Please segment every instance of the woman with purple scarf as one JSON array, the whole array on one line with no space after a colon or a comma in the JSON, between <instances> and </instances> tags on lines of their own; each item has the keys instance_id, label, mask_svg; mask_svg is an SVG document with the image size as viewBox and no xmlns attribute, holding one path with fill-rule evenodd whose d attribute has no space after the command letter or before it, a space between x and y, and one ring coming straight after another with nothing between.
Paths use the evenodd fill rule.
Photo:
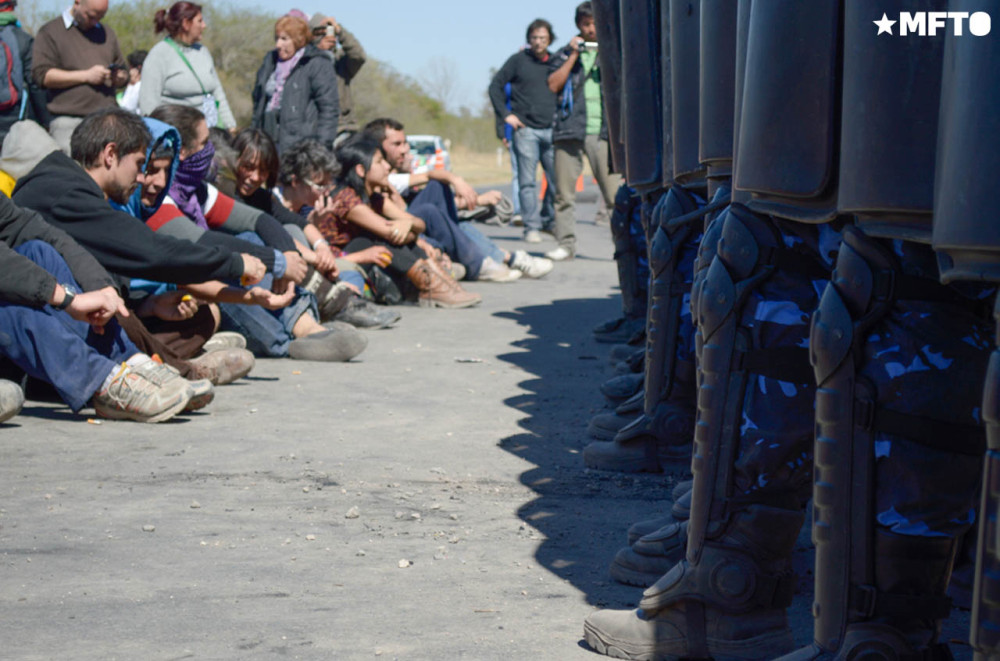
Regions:
<instances>
[{"instance_id":1,"label":"woman with purple scarf","mask_svg":"<svg viewBox=\"0 0 1000 661\"><path fill-rule=\"evenodd\" d=\"M220 305L223 329L238 332L246 338L248 347L256 356L289 357L309 360L348 361L365 349L368 341L351 326L337 322L322 326L315 296L295 285L303 282L308 270L292 239L278 221L269 215L235 200L205 182L214 157L214 147L203 115L198 109L177 105L158 107L150 116L176 129L180 139L178 163L161 202L151 215L142 214L147 225L155 231L204 244L215 244L257 256L264 261L269 273L260 284L281 296L291 297L289 304L279 309L263 310L253 305L225 303Z\"/></svg>"},{"instance_id":2,"label":"woman with purple scarf","mask_svg":"<svg viewBox=\"0 0 1000 661\"><path fill-rule=\"evenodd\" d=\"M332 61L310 43L311 33L307 22L289 14L278 20L275 26L275 49L266 55L258 72L252 96L254 105L252 127L264 130L276 143L280 152L304 139L313 139L330 148L336 135L339 115L339 102L336 73Z\"/></svg>"}]
</instances>

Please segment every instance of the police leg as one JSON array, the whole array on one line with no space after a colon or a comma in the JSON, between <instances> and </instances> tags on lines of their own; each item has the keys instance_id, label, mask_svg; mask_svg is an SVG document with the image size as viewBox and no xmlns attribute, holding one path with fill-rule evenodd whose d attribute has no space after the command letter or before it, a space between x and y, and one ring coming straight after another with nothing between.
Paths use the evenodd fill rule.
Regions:
<instances>
[{"instance_id":1,"label":"police leg","mask_svg":"<svg viewBox=\"0 0 1000 661\"><path fill-rule=\"evenodd\" d=\"M690 316L686 325L681 322L685 295L689 292L693 267L693 255L696 251L700 234L694 234L693 226L701 217L689 217L689 222L667 226L671 221L696 212L700 204L690 192L675 186L659 200L651 216L653 227L650 255L650 301L646 328L644 397L642 409L617 430L612 443L596 442L584 448L584 463L591 468L629 472L659 472L663 462L686 460L693 430L694 406L694 365L690 347L690 337L680 338L682 327L686 337L691 334Z\"/></svg>"},{"instance_id":2,"label":"police leg","mask_svg":"<svg viewBox=\"0 0 1000 661\"><path fill-rule=\"evenodd\" d=\"M983 403L983 415L986 425L987 449L983 482L973 595L973 605L971 641L975 651L975 661L1000 661L1000 526L997 521L1000 517L1000 348L991 355L987 372ZM994 313L995 320L1000 325L1000 296L998 296ZM998 334L996 347L1000 347L1000 335Z\"/></svg>"},{"instance_id":3,"label":"police leg","mask_svg":"<svg viewBox=\"0 0 1000 661\"><path fill-rule=\"evenodd\" d=\"M616 193L614 209L611 219L611 227L615 250L615 256L622 298L622 316L603 323L592 329L598 342L610 343L626 342L645 322L647 300L644 286L639 277L639 256L630 232L633 211L640 201L631 189L623 184Z\"/></svg>"},{"instance_id":4,"label":"police leg","mask_svg":"<svg viewBox=\"0 0 1000 661\"><path fill-rule=\"evenodd\" d=\"M792 599L794 579L791 569L791 553L804 517L796 494L776 494L736 497L737 462L741 445L743 406L751 373L767 369L766 362L775 363L774 375L798 383L804 370L788 366L805 358L795 346L758 347L748 319L750 296L777 272L777 264L807 286L812 276L811 269L785 250L781 233L770 219L755 216L742 207L732 206L724 217L717 255L708 270L699 299L698 323L703 336L693 468L693 497L685 558L646 591L636 611L599 611L586 619L584 637L599 652L624 658L658 658L770 659L792 648L792 639L785 612Z\"/></svg>"},{"instance_id":5,"label":"police leg","mask_svg":"<svg viewBox=\"0 0 1000 661\"><path fill-rule=\"evenodd\" d=\"M876 468L877 438L887 435L941 451L975 455L976 426L952 422L939 422L885 406L886 392L879 393L870 365L877 361L870 345L889 326L880 324L901 300L942 300L949 295L936 281L904 275L895 256L886 247L853 228L846 229L832 283L826 289L813 319L810 344L817 381L813 540L816 547L814 644L782 658L786 661L868 659L874 660L919 659L928 661L952 659L948 646L936 643L937 627L950 611L950 600L944 596L959 536L919 536L894 533L887 522L876 521L878 486ZM900 407L914 399L905 392L907 382L892 383ZM902 331L892 337L891 344L904 343ZM888 458L892 449L878 451Z\"/></svg>"}]
</instances>

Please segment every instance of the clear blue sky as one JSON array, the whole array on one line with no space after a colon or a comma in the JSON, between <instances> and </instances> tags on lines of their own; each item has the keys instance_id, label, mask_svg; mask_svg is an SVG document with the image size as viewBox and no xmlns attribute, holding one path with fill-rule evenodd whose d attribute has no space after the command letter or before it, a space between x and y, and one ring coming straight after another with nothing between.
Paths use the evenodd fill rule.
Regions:
<instances>
[{"instance_id":1,"label":"clear blue sky","mask_svg":"<svg viewBox=\"0 0 1000 661\"><path fill-rule=\"evenodd\" d=\"M580 0L559 0L544 2L533 0L506 0L497 3L472 0L430 0L423 2L399 0L356 0L352 2L339 2L332 0L279 0L275 2L262 2L255 0L223 0L219 3L239 7L254 7L277 13L297 8L310 15L317 11L334 17L356 35L370 56L385 62L401 72L419 80L422 72L436 58L452 58L458 77L455 106L466 105L475 110L479 108L483 94L488 84L490 67L498 68L522 44L526 27L535 18L547 18L554 26L557 46L564 44L576 33L573 19L575 7ZM41 9L59 12L73 0L37 0ZM168 7L173 0L164 0L163 7Z\"/></svg>"}]
</instances>

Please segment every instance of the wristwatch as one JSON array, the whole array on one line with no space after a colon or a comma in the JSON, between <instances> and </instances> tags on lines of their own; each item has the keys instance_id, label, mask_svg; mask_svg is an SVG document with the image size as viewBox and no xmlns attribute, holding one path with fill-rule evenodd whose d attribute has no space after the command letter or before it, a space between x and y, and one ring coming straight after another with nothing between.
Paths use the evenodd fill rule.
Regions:
<instances>
[{"instance_id":1,"label":"wristwatch","mask_svg":"<svg viewBox=\"0 0 1000 661\"><path fill-rule=\"evenodd\" d=\"M71 285L60 283L60 285L64 290L64 298L62 302L53 306L56 309L63 310L69 307L77 294L76 288Z\"/></svg>"}]
</instances>

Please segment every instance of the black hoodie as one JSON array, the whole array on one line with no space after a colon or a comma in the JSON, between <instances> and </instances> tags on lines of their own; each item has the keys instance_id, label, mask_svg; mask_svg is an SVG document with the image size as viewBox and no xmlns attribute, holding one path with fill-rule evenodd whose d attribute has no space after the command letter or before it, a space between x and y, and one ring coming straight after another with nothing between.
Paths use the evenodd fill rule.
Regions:
<instances>
[{"instance_id":1,"label":"black hoodie","mask_svg":"<svg viewBox=\"0 0 1000 661\"><path fill-rule=\"evenodd\" d=\"M210 247L158 234L129 214L111 208L99 186L81 166L60 151L54 151L37 164L34 169L18 181L12 197L17 205L36 210L46 221L67 233L92 254L108 271L121 276L180 284L197 283L212 280L238 280L244 272L241 254L214 247Z\"/></svg>"}]
</instances>

